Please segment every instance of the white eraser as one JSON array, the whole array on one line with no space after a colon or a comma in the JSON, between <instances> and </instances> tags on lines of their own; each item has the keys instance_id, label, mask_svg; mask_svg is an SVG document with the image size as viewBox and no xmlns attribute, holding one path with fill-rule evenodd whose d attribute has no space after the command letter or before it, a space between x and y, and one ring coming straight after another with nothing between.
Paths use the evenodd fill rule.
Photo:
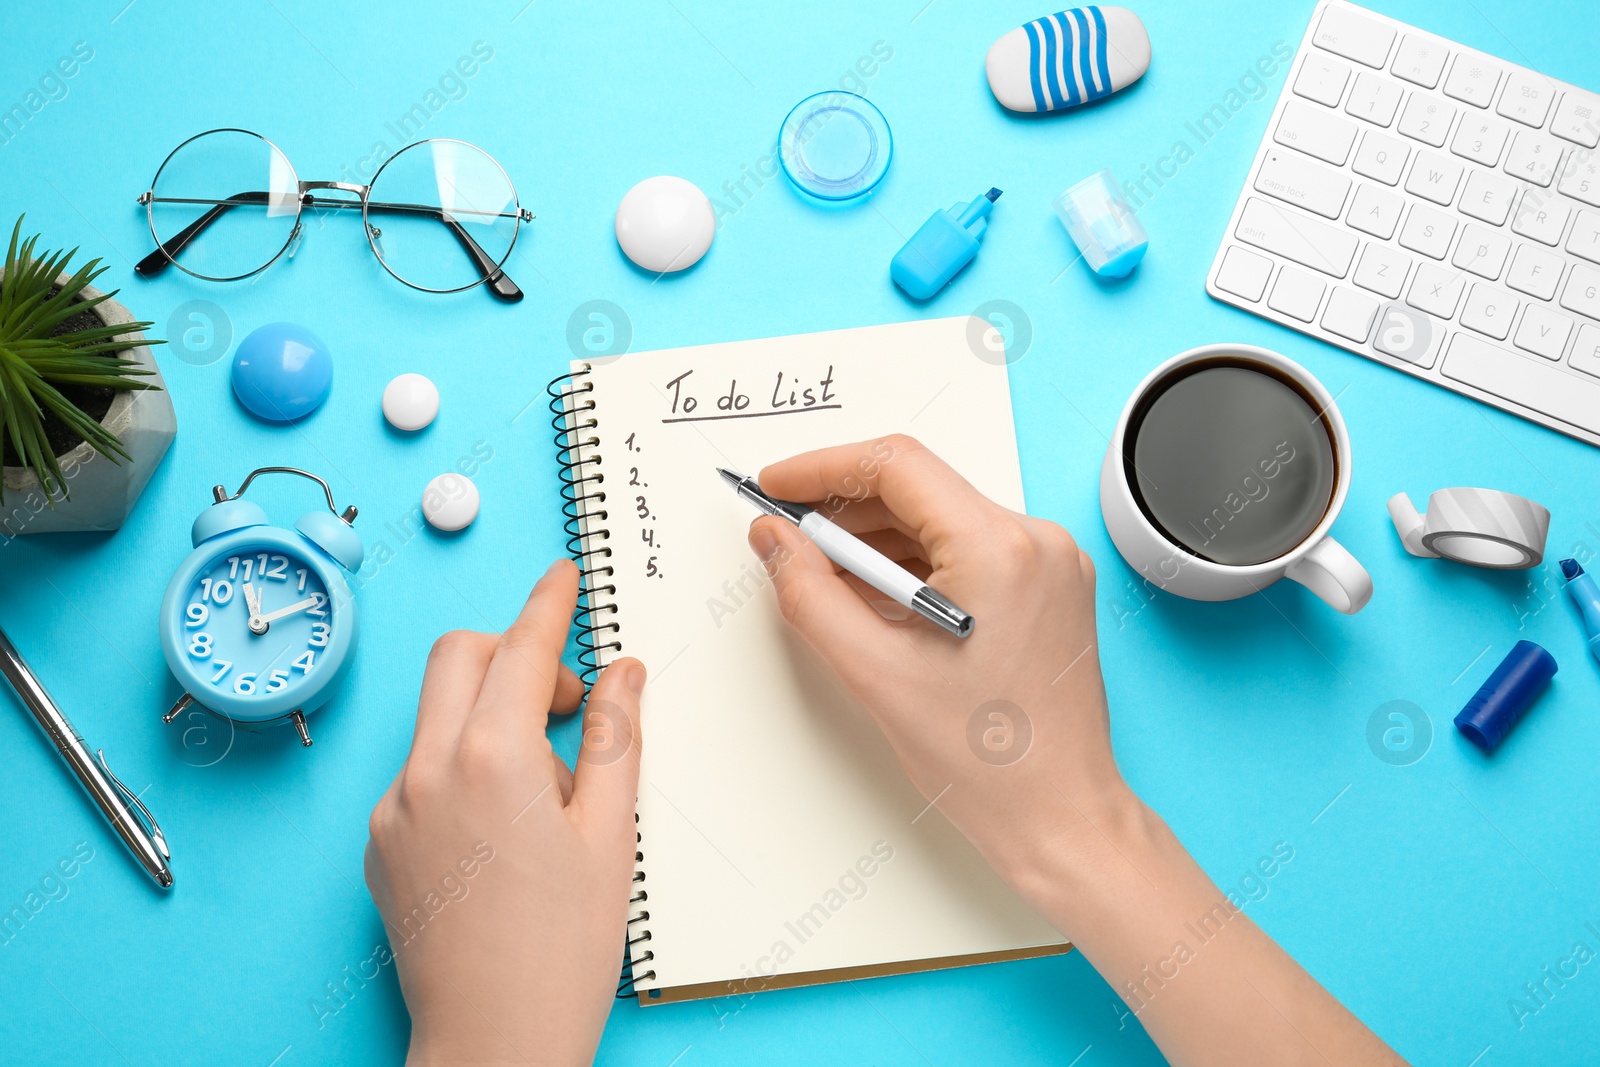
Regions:
<instances>
[{"instance_id":1,"label":"white eraser","mask_svg":"<svg viewBox=\"0 0 1600 1067\"><path fill-rule=\"evenodd\" d=\"M1005 34L989 49L986 66L989 85L998 102L1011 111L1042 112L1061 110L1100 99L1135 83L1148 69L1152 52L1148 34L1138 16L1126 8L1093 6L1065 10L1036 20Z\"/></svg>"}]
</instances>

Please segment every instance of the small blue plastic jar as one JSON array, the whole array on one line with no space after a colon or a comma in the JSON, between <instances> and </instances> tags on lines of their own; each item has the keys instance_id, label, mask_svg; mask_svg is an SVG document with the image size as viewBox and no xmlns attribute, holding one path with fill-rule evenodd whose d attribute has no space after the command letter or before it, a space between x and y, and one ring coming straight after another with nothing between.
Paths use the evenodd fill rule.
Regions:
<instances>
[{"instance_id":1,"label":"small blue plastic jar","mask_svg":"<svg viewBox=\"0 0 1600 1067\"><path fill-rule=\"evenodd\" d=\"M800 192L822 201L837 202L849 201L869 194L884 177L892 156L892 138L888 123L877 107L859 95L840 89L808 96L791 110L779 131L780 158L785 174Z\"/></svg>"}]
</instances>

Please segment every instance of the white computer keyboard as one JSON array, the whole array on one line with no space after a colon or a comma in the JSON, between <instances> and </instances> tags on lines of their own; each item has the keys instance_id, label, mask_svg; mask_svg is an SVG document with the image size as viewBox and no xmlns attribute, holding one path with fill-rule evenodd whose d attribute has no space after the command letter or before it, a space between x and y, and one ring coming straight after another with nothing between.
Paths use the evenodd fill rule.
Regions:
<instances>
[{"instance_id":1,"label":"white computer keyboard","mask_svg":"<svg viewBox=\"0 0 1600 1067\"><path fill-rule=\"evenodd\" d=\"M1600 441L1600 96L1348 3L1326 0L1316 7L1208 276L1206 289L1216 298L1598 446Z\"/></svg>"}]
</instances>

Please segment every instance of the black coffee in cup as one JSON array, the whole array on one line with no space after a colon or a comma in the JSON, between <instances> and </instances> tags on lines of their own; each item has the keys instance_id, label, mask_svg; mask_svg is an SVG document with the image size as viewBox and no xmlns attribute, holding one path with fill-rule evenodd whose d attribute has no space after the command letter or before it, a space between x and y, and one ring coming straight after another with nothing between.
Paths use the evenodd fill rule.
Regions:
<instances>
[{"instance_id":1,"label":"black coffee in cup","mask_svg":"<svg viewBox=\"0 0 1600 1067\"><path fill-rule=\"evenodd\" d=\"M1333 500L1339 476L1333 434L1319 406L1301 385L1274 368L1245 358L1222 357L1189 363L1149 388L1130 418L1123 453L1127 479L1142 513L1171 541L1204 559L1224 565L1248 565L1272 561L1300 545L1322 521Z\"/></svg>"}]
</instances>

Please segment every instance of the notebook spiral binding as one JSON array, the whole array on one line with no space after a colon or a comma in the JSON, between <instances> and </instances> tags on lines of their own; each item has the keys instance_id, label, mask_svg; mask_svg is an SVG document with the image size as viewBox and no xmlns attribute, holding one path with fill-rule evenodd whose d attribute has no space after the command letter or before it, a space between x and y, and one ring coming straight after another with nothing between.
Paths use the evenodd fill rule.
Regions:
<instances>
[{"instance_id":1,"label":"notebook spiral binding","mask_svg":"<svg viewBox=\"0 0 1600 1067\"><path fill-rule=\"evenodd\" d=\"M586 690L613 655L622 650L616 593L609 541L604 477L595 401L587 395L595 390L592 382L584 380L593 368L586 362L582 368L554 378L547 387L560 481L567 552L580 569L580 594L573 618L581 677ZM617 998L637 998L635 982L656 977L653 969L640 973L636 968L654 959L653 951L637 947L651 940L649 910L639 907L648 901L642 849L636 814L634 891L630 897L625 958L616 993Z\"/></svg>"}]
</instances>

